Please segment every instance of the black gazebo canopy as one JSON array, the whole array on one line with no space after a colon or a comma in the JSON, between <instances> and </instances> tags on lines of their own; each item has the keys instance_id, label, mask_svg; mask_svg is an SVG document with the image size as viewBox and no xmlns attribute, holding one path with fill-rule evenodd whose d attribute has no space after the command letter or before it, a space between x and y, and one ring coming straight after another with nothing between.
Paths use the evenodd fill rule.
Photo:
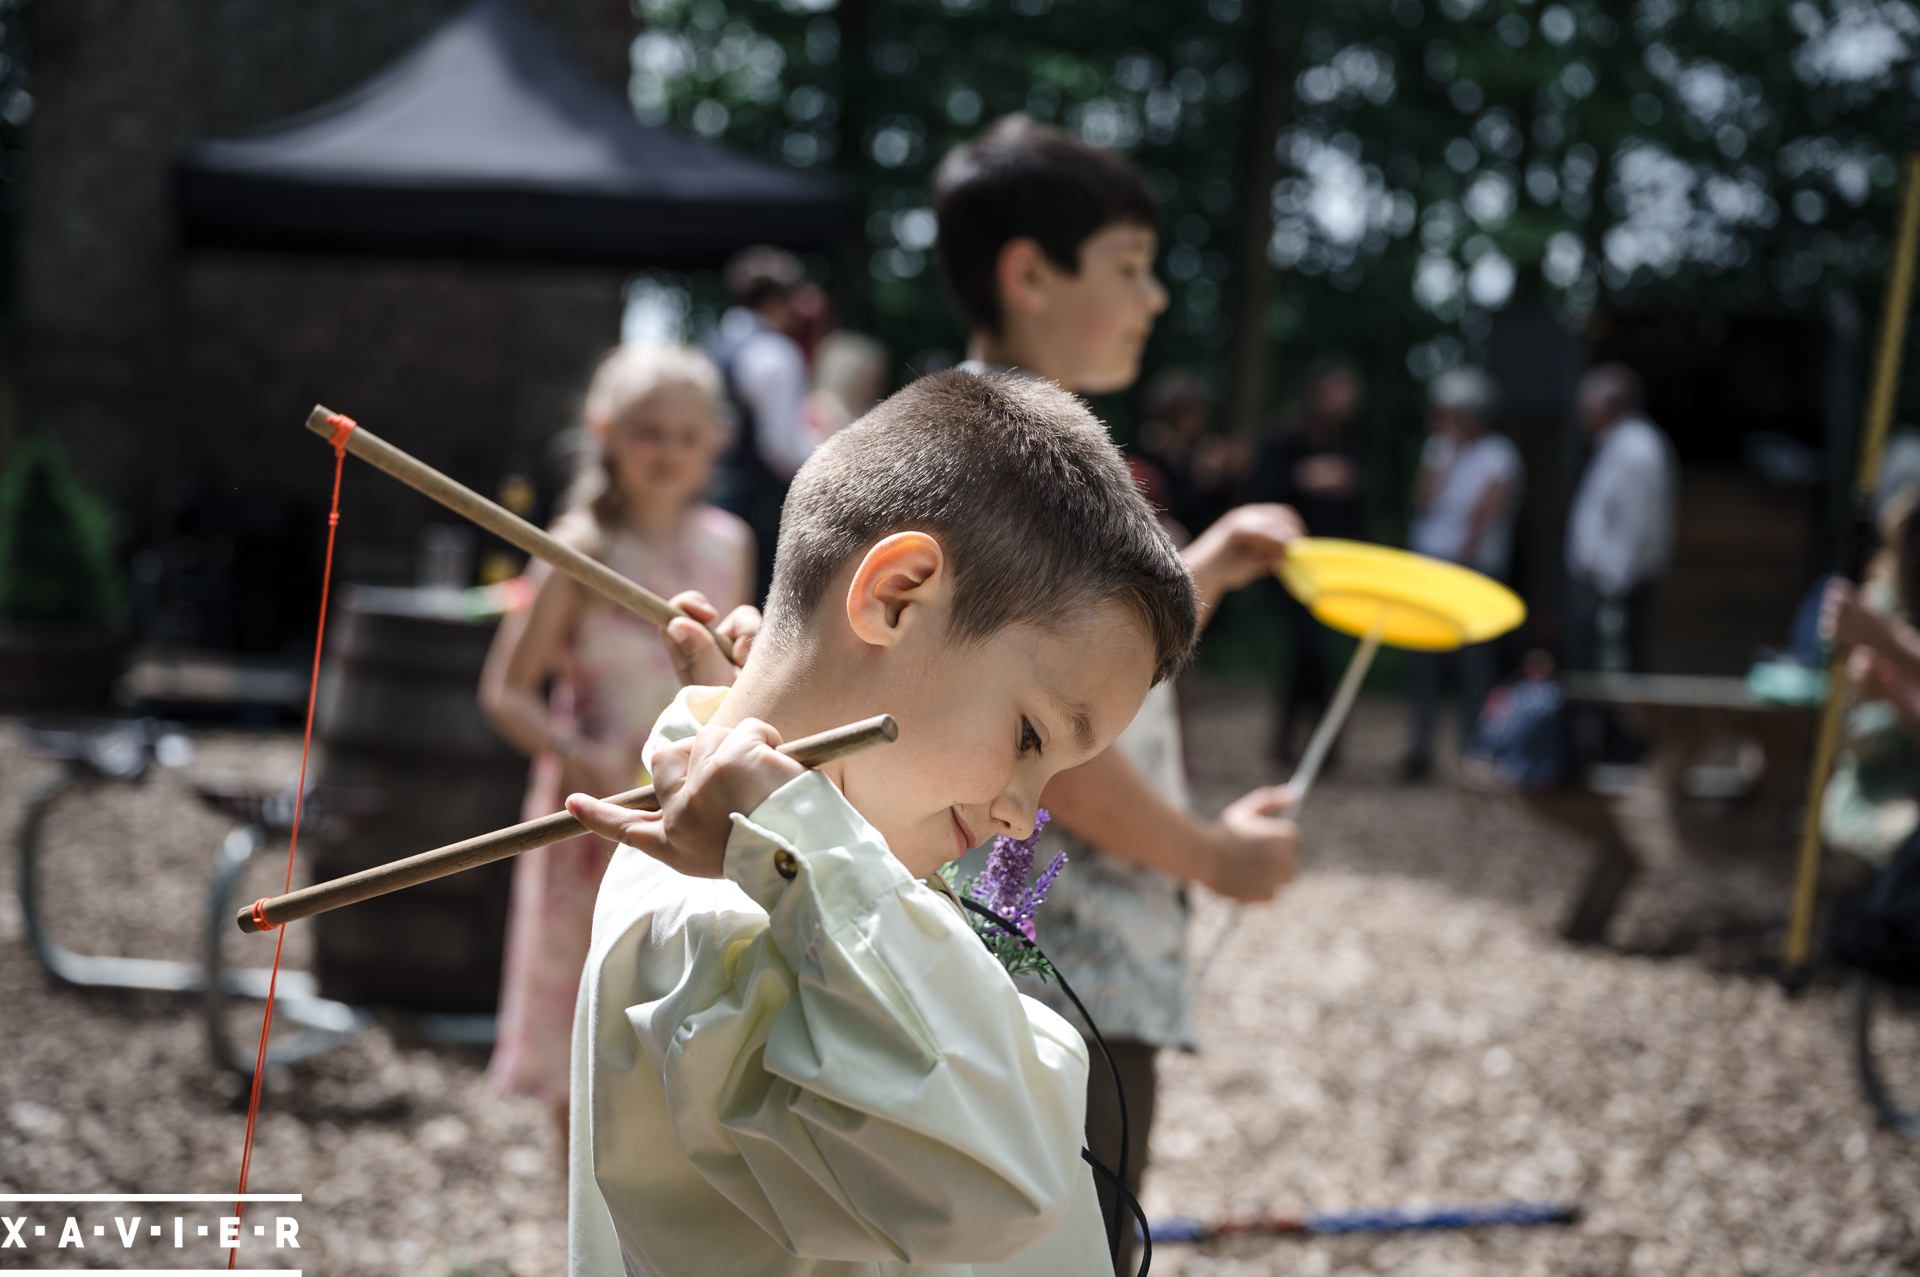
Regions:
<instances>
[{"instance_id":1,"label":"black gazebo canopy","mask_svg":"<svg viewBox=\"0 0 1920 1277\"><path fill-rule=\"evenodd\" d=\"M478 0L402 59L343 98L245 138L196 143L176 166L179 225L187 247L386 254L527 262L676 267L711 266L746 244L767 242L802 251L835 249L859 232L852 203L836 183L734 154L666 127L642 124L624 99L596 83L508 0Z\"/></svg>"}]
</instances>

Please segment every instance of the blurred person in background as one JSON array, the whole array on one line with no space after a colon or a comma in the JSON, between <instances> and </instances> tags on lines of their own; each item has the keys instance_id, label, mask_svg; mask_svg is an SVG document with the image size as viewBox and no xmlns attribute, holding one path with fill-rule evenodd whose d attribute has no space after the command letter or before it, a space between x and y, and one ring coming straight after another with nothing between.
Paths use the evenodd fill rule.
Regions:
<instances>
[{"instance_id":1,"label":"blurred person in background","mask_svg":"<svg viewBox=\"0 0 1920 1277\"><path fill-rule=\"evenodd\" d=\"M1854 700L1844 723L1846 735L1821 805L1821 836L1831 846L1877 869L1869 883L1835 901L1828 930L1827 952L1837 962L1910 987L1920 983L1920 805L1920 638L1912 620L1920 591L1920 520L1910 499L1895 498L1888 548L1860 588L1844 580L1829 583L1822 601L1819 630L1845 657Z\"/></svg>"},{"instance_id":2,"label":"blurred person in background","mask_svg":"<svg viewBox=\"0 0 1920 1277\"><path fill-rule=\"evenodd\" d=\"M724 281L737 304L726 312L706 351L720 372L736 423L733 438L715 478L715 502L747 523L759 549L751 602L761 603L770 579L781 505L791 480L818 441L808 422L809 374L799 337L808 330L809 312L800 262L784 250L762 246L743 250L725 266Z\"/></svg>"},{"instance_id":3,"label":"blurred person in background","mask_svg":"<svg viewBox=\"0 0 1920 1277\"><path fill-rule=\"evenodd\" d=\"M1311 367L1299 400L1279 430L1259 447L1244 496L1251 501L1280 503L1297 510L1309 536L1365 539L1368 482L1361 448L1353 426L1363 402L1363 390L1355 368L1342 360L1325 360ZM1325 645L1326 631L1300 602L1275 583L1289 640L1290 661L1283 662L1271 754L1280 765L1290 767L1298 760L1302 730L1309 730L1328 701L1333 685L1333 667Z\"/></svg>"},{"instance_id":4,"label":"blurred person in background","mask_svg":"<svg viewBox=\"0 0 1920 1277\"><path fill-rule=\"evenodd\" d=\"M819 344L814 362L813 390L808 400L808 422L816 444L865 414L884 396L888 388L889 360L886 348L874 337L838 330L825 336Z\"/></svg>"},{"instance_id":5,"label":"blurred person in background","mask_svg":"<svg viewBox=\"0 0 1920 1277\"><path fill-rule=\"evenodd\" d=\"M721 613L745 601L756 561L752 536L742 520L702 501L726 435L720 376L700 352L673 346L624 346L605 358L593 376L582 411L586 448L554 536L663 597L697 589ZM482 708L500 735L534 760L523 810L528 819L557 811L568 792L615 793L642 784L640 750L655 719L680 689L674 658L654 626L536 561L527 571L534 593L529 607L504 617L486 660L479 691ZM613 847L592 834L521 854L514 863L497 1039L488 1074L498 1090L542 1099L554 1114L564 1155L573 1006L589 943L594 901Z\"/></svg>"},{"instance_id":6,"label":"blurred person in background","mask_svg":"<svg viewBox=\"0 0 1920 1277\"><path fill-rule=\"evenodd\" d=\"M1524 464L1512 442L1489 427L1497 396L1494 384L1483 370L1466 366L1437 376L1429 390L1429 430L1417 475L1410 547L1417 552L1470 568L1496 579L1504 579L1510 566L1515 519L1524 484ZM1467 646L1454 653L1411 653L1412 698L1408 747L1400 768L1403 780L1423 781L1432 770L1442 672L1454 673L1460 698L1460 744L1469 741L1481 707L1496 678L1495 649L1491 643Z\"/></svg>"},{"instance_id":7,"label":"blurred person in background","mask_svg":"<svg viewBox=\"0 0 1920 1277\"><path fill-rule=\"evenodd\" d=\"M809 281L802 281L794 291L790 300L793 316L790 334L801 348L803 358L810 368L816 366L822 345L839 327L838 311L826 290Z\"/></svg>"},{"instance_id":8,"label":"blurred person in background","mask_svg":"<svg viewBox=\"0 0 1920 1277\"><path fill-rule=\"evenodd\" d=\"M1146 386L1142 403L1144 418L1136 440L1125 451L1151 500L1178 526L1176 540L1183 544L1210 525L1234 503L1233 498L1240 470L1234 442L1209 432L1213 403L1200 381L1186 372L1174 370L1159 374Z\"/></svg>"},{"instance_id":9,"label":"blurred person in background","mask_svg":"<svg viewBox=\"0 0 1920 1277\"><path fill-rule=\"evenodd\" d=\"M1920 723L1920 681L1900 674L1897 649L1883 637L1912 632L1920 590L1920 488L1911 486L1889 499L1878 521L1882 543L1859 589L1840 579L1827 583L1820 605L1821 630L1846 651L1854 699L1845 716L1838 753L1822 799L1821 832L1827 845L1876 866L1885 866L1898 846L1920 828L1920 746L1914 739Z\"/></svg>"},{"instance_id":10,"label":"blurred person in background","mask_svg":"<svg viewBox=\"0 0 1920 1277\"><path fill-rule=\"evenodd\" d=\"M1643 381L1625 364L1609 363L1593 367L1578 383L1578 413L1593 450L1571 506L1566 542L1568 581L1567 663L1573 669L1639 673L1651 669L1651 623L1659 587L1671 563L1679 471L1671 442L1645 415ZM1610 713L1578 715L1574 732L1581 756L1609 762L1631 762L1640 747Z\"/></svg>"}]
</instances>

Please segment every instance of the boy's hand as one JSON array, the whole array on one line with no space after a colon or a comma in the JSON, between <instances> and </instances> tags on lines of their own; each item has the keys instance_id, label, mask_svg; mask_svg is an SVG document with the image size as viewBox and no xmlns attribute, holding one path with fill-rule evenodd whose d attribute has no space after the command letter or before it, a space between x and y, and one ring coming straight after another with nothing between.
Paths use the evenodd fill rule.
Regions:
<instances>
[{"instance_id":1,"label":"boy's hand","mask_svg":"<svg viewBox=\"0 0 1920 1277\"><path fill-rule=\"evenodd\" d=\"M731 686L761 627L760 610L745 604L736 608L714 628L733 643L733 661L728 661L708 629L718 615L716 608L701 592L689 590L674 596L668 601L688 614L692 619L674 619L665 628L666 643L682 686Z\"/></svg>"},{"instance_id":2,"label":"boy's hand","mask_svg":"<svg viewBox=\"0 0 1920 1277\"><path fill-rule=\"evenodd\" d=\"M775 750L782 740L770 724L749 718L733 728L706 727L690 738L663 747L653 755L653 778L660 811L644 812L621 807L581 793L568 796L566 809L594 834L638 849L683 874L699 877L722 877L732 813L750 813L774 791L806 769Z\"/></svg>"},{"instance_id":3,"label":"boy's hand","mask_svg":"<svg viewBox=\"0 0 1920 1277\"><path fill-rule=\"evenodd\" d=\"M1296 824L1284 815L1293 801L1285 785L1251 790L1226 808L1215 827L1204 884L1228 898L1246 902L1262 902L1272 899L1295 875L1301 838Z\"/></svg>"},{"instance_id":4,"label":"boy's hand","mask_svg":"<svg viewBox=\"0 0 1920 1277\"><path fill-rule=\"evenodd\" d=\"M1828 586L1822 599L1819 621L1819 633L1841 650L1848 651L1860 646L1878 647L1887 627L1885 618L1865 601L1852 583L1844 580L1833 580Z\"/></svg>"},{"instance_id":5,"label":"boy's hand","mask_svg":"<svg viewBox=\"0 0 1920 1277\"><path fill-rule=\"evenodd\" d=\"M1245 585L1272 571L1284 558L1288 544L1305 534L1303 524L1292 508L1276 504L1250 504L1234 508L1221 517L1182 552L1205 606L1217 602L1221 595Z\"/></svg>"}]
</instances>

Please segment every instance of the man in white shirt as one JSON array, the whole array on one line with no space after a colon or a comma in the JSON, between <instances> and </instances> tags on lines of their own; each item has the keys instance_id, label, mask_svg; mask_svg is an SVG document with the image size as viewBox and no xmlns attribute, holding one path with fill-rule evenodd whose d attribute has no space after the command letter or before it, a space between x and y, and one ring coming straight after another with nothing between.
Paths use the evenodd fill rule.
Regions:
<instances>
[{"instance_id":1,"label":"man in white shirt","mask_svg":"<svg viewBox=\"0 0 1920 1277\"><path fill-rule=\"evenodd\" d=\"M1567 568L1576 597L1585 605L1574 610L1592 625L1604 609L1622 609L1625 625L1601 627L1606 638L1618 641L1593 644L1598 668L1639 670L1647 668L1649 620L1654 593L1671 563L1678 472L1670 441L1644 414L1642 385L1637 375L1623 364L1605 364L1588 371L1579 386L1579 412L1594 450L1574 499L1567 536Z\"/></svg>"},{"instance_id":2,"label":"man in white shirt","mask_svg":"<svg viewBox=\"0 0 1920 1277\"><path fill-rule=\"evenodd\" d=\"M1650 669L1651 620L1659 586L1671 563L1678 485L1677 464L1670 440L1645 416L1643 382L1627 365L1613 363L1596 366L1583 377L1578 388L1578 412L1594 449L1571 508L1566 545L1569 592L1568 661L1571 668L1639 672ZM1626 744L1616 726L1608 725L1602 755L1619 762Z\"/></svg>"},{"instance_id":3,"label":"man in white shirt","mask_svg":"<svg viewBox=\"0 0 1920 1277\"><path fill-rule=\"evenodd\" d=\"M1409 535L1413 551L1466 566L1500 580L1510 568L1514 522L1524 484L1524 466L1511 440L1487 427L1497 391L1485 372L1469 366L1437 376L1429 393L1429 434L1416 483L1415 516ZM1479 710L1496 677L1494 646L1480 643L1453 654L1424 654L1412 658L1413 689L1409 744L1400 769L1405 780L1423 780L1431 771L1440 681L1444 667L1452 665L1459 683L1462 745L1469 739Z\"/></svg>"},{"instance_id":4,"label":"man in white shirt","mask_svg":"<svg viewBox=\"0 0 1920 1277\"><path fill-rule=\"evenodd\" d=\"M818 442L805 411L810 379L804 353L796 338L800 319L794 300L804 280L799 261L783 250L761 246L741 251L726 267L724 277L737 305L727 311L707 351L721 371L737 419L734 438L716 474L716 502L745 520L755 533L759 565L753 602L763 602L769 581L781 505L791 480Z\"/></svg>"}]
</instances>

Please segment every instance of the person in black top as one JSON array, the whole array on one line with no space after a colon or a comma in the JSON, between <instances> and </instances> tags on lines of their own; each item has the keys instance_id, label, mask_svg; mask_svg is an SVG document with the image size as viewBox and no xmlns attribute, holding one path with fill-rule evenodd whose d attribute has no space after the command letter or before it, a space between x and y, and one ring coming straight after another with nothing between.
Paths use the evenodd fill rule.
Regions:
<instances>
[{"instance_id":1,"label":"person in black top","mask_svg":"<svg viewBox=\"0 0 1920 1277\"><path fill-rule=\"evenodd\" d=\"M1361 539L1365 536L1367 487L1361 448L1352 428L1362 403L1362 385L1352 365L1331 359L1312 367L1295 410L1279 432L1264 441L1256 456L1244 499L1284 503L1297 510L1310 536ZM1299 602L1281 588L1281 606L1290 639L1291 659L1281 673L1272 756L1285 766L1296 763L1304 738L1330 697L1334 674L1325 646L1325 631Z\"/></svg>"},{"instance_id":2,"label":"person in black top","mask_svg":"<svg viewBox=\"0 0 1920 1277\"><path fill-rule=\"evenodd\" d=\"M741 251L728 264L723 275L737 305L727 311L704 351L719 370L736 421L732 440L715 473L713 503L745 520L755 536L757 571L752 602L763 603L769 585L782 504L792 478L818 441L808 422L809 371L805 352L799 341L809 321L804 299L807 287L799 260L782 249L760 246Z\"/></svg>"},{"instance_id":3,"label":"person in black top","mask_svg":"<svg viewBox=\"0 0 1920 1277\"><path fill-rule=\"evenodd\" d=\"M1147 387L1143 396L1144 419L1137 440L1125 450L1138 475L1143 464L1152 472L1144 477L1149 499L1180 527L1183 537L1197 536L1235 504L1233 488L1238 477L1234 442L1208 432L1212 403L1200 381L1178 369L1158 375Z\"/></svg>"}]
</instances>

